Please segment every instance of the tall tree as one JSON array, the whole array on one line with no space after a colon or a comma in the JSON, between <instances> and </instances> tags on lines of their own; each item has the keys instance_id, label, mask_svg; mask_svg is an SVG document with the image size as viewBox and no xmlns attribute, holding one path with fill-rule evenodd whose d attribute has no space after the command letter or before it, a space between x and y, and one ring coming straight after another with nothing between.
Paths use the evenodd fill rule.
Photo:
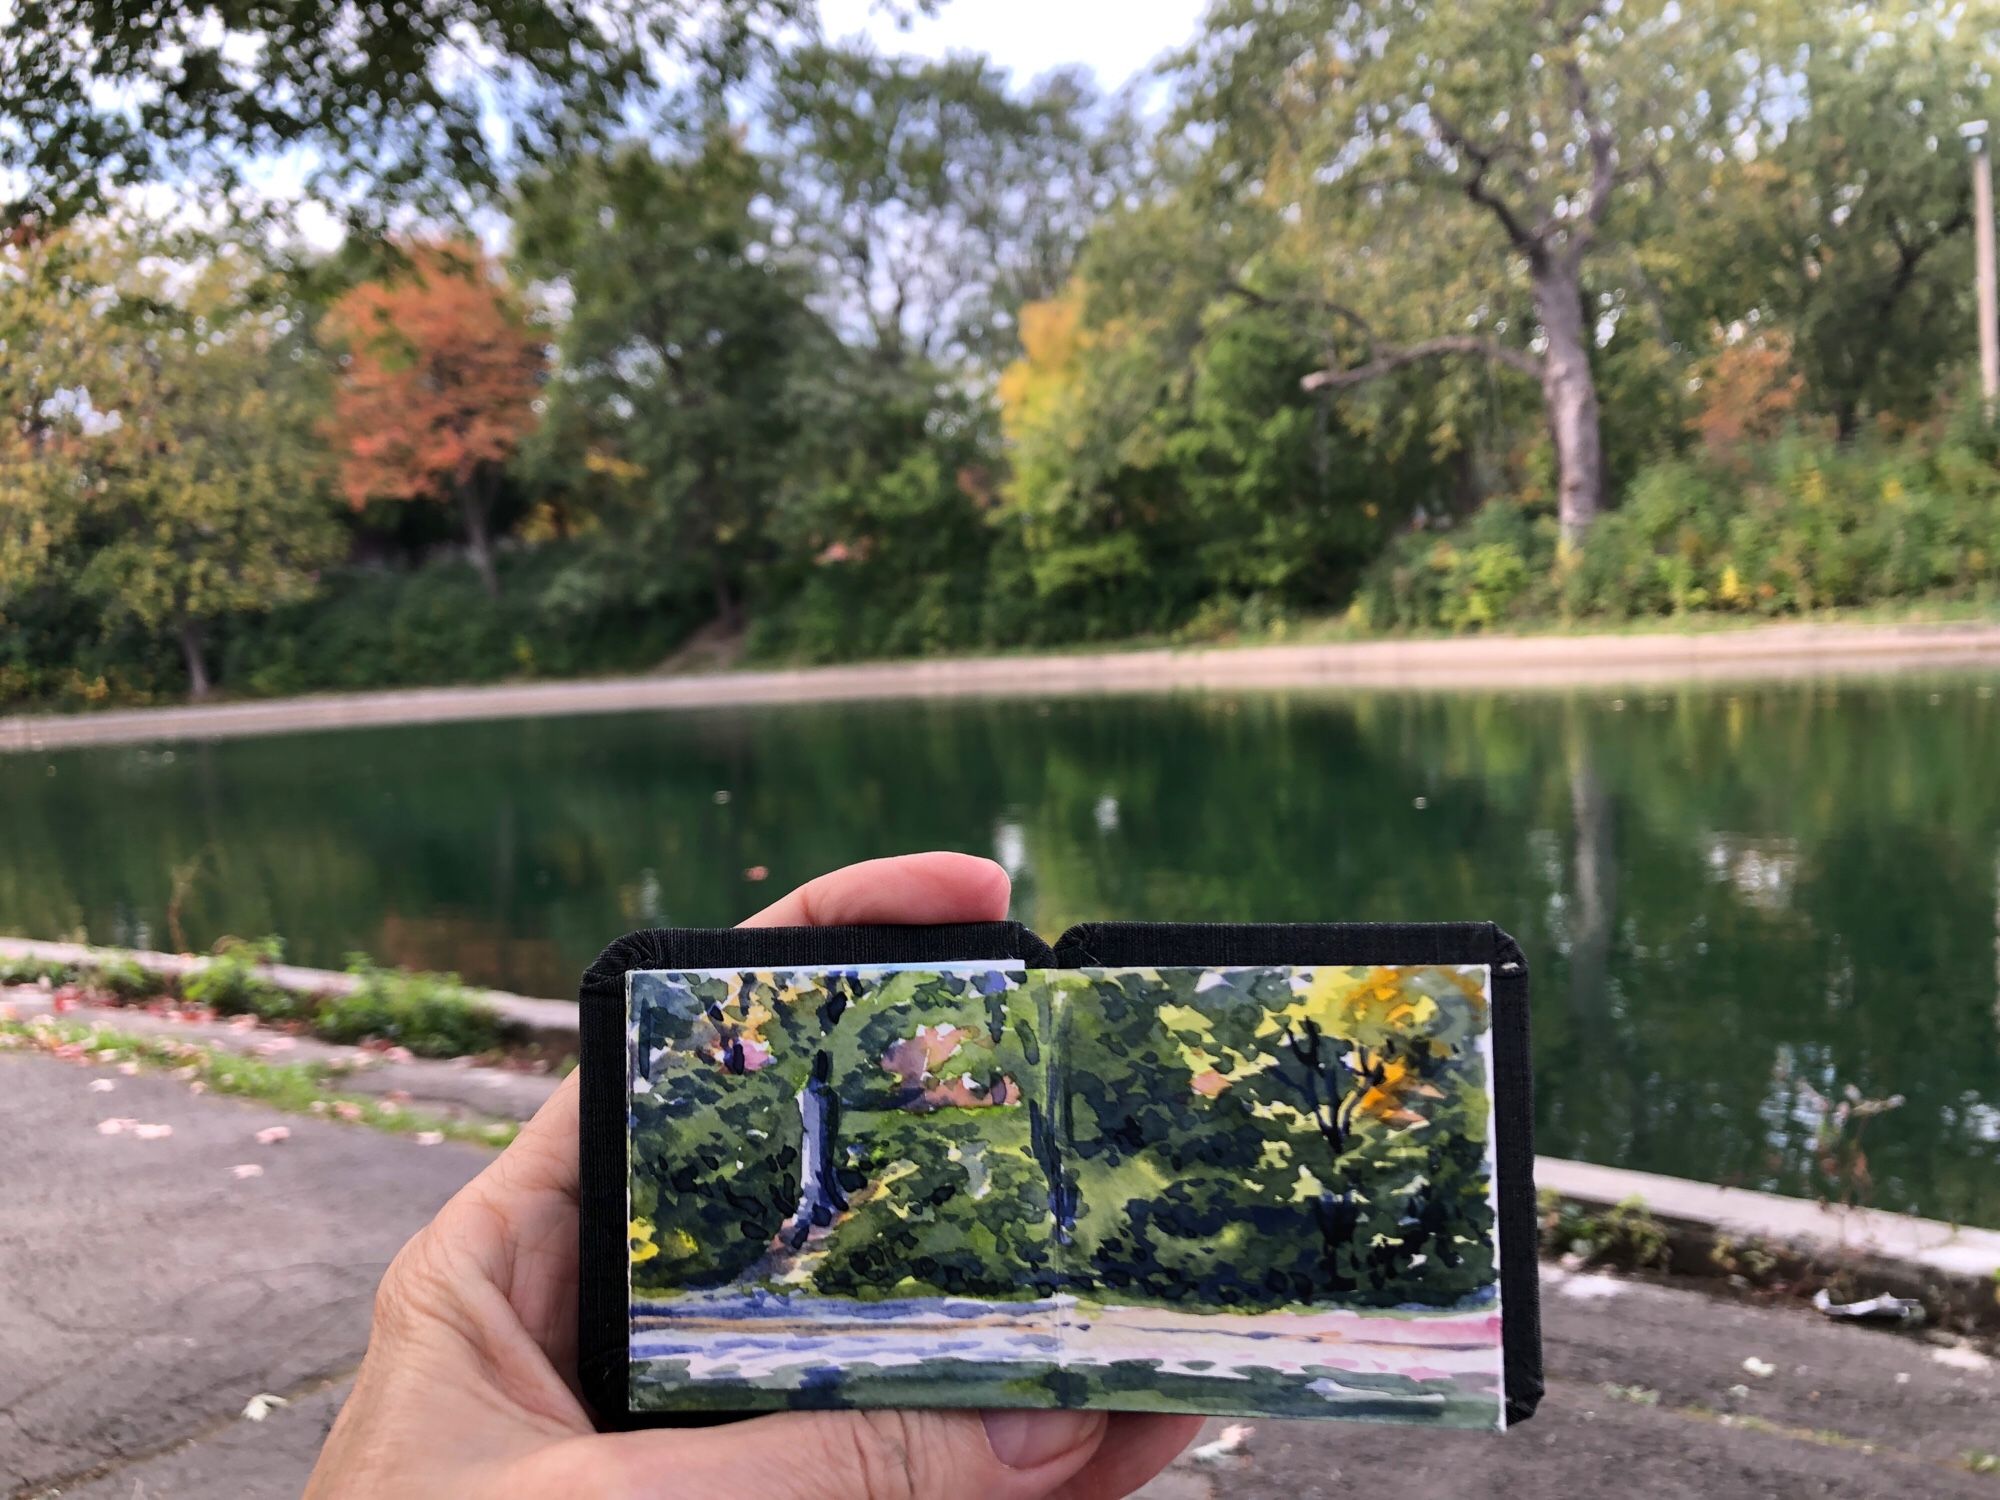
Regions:
<instances>
[{"instance_id":1,"label":"tall tree","mask_svg":"<svg viewBox=\"0 0 2000 1500\"><path fill-rule=\"evenodd\" d=\"M1917 420L1927 415L1976 344L1972 291L1972 192L1959 126L1999 110L1990 62L2000 40L2000 7L1980 5L1824 14L1814 25L1794 74L1797 97L1724 156L1687 163L1676 199L1684 206L1662 233L1658 253L1669 303L1691 314L1690 341L1712 327L1781 331L1789 341L1806 409L1832 418L1838 434L1849 437L1872 415Z\"/></svg>"},{"instance_id":2,"label":"tall tree","mask_svg":"<svg viewBox=\"0 0 2000 1500\"><path fill-rule=\"evenodd\" d=\"M491 533L492 503L502 472L535 424L544 349L494 265L468 242L414 245L390 275L353 287L336 302L323 324L326 337L346 350L332 424L341 453L341 484L356 510L373 500L430 501L452 505L458 514L470 559L489 595L500 593Z\"/></svg>"},{"instance_id":3,"label":"tall tree","mask_svg":"<svg viewBox=\"0 0 2000 1500\"><path fill-rule=\"evenodd\" d=\"M1616 265L1631 247L1619 206L1629 192L1659 193L1667 158L1709 149L1753 101L1761 70L1740 66L1754 14L1703 0L1473 0L1445 7L1413 0L1358 7L1343 0L1219 0L1187 64L1183 120L1216 134L1216 181L1223 190L1271 200L1299 237L1316 241L1324 273L1313 294L1341 357L1305 378L1312 389L1348 389L1423 361L1447 358L1481 359L1536 381L1555 454L1562 536L1574 545L1604 506L1606 486L1593 346L1604 335L1603 308L1587 295L1593 263Z\"/></svg>"},{"instance_id":4,"label":"tall tree","mask_svg":"<svg viewBox=\"0 0 2000 1500\"><path fill-rule=\"evenodd\" d=\"M21 278L0 281L44 299L36 340L10 366L11 445L21 461L0 465L9 513L27 518L0 570L0 594L9 577L32 582L36 558L57 568L63 586L93 602L107 629L124 622L172 636L182 654L194 698L211 691L207 639L218 618L262 612L310 593L318 569L341 549L325 490L326 452L316 428L324 402L323 366L303 335L304 319L279 281L244 247L206 245L177 260L178 245L134 227L118 230L74 228L25 251ZM14 319L0 310L0 338Z\"/></svg>"},{"instance_id":5,"label":"tall tree","mask_svg":"<svg viewBox=\"0 0 2000 1500\"><path fill-rule=\"evenodd\" d=\"M757 208L768 187L763 169L730 135L717 133L693 154L666 159L637 144L575 162L526 186L518 215L521 259L531 273L558 285L570 311L560 337L539 461L574 472L573 489L595 500L600 546L590 562L588 587L619 589L641 606L705 581L719 625L731 631L742 624L744 578L766 547L766 526L799 424L791 394L802 369L833 358L832 340L805 304L803 278L772 247Z\"/></svg>"},{"instance_id":6,"label":"tall tree","mask_svg":"<svg viewBox=\"0 0 2000 1500\"><path fill-rule=\"evenodd\" d=\"M771 154L787 164L780 210L790 232L815 260L828 313L841 328L859 333L879 360L893 367L987 359L1010 346L1019 305L1058 291L1091 224L1128 182L1133 132L1129 121L1098 99L1086 79L1059 72L1026 90L1010 90L1005 72L982 56L960 55L936 62L884 56L856 43L806 45L787 55L774 80L765 121L777 138Z\"/></svg>"},{"instance_id":7,"label":"tall tree","mask_svg":"<svg viewBox=\"0 0 2000 1500\"><path fill-rule=\"evenodd\" d=\"M812 0L644 0L611 6L568 0L269 0L143 0L19 0L0 14L0 228L62 221L97 207L119 184L166 179L227 189L242 181L252 158L291 152L313 187L358 216L376 218L392 202L447 203L494 183L511 159L542 157L623 118L621 109L671 63L711 84L738 75L758 40L812 16Z\"/></svg>"}]
</instances>

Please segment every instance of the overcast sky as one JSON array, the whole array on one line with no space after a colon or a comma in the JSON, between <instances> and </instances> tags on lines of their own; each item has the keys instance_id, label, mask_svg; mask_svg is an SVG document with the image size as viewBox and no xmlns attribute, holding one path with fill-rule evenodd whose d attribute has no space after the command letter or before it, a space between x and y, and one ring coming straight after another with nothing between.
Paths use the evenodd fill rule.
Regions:
<instances>
[{"instance_id":1,"label":"overcast sky","mask_svg":"<svg viewBox=\"0 0 2000 1500\"><path fill-rule=\"evenodd\" d=\"M874 0L820 0L821 19L828 35L837 38L865 31L881 50L939 56L954 50L984 52L1024 82L1056 66L1080 62L1094 70L1102 87L1113 90L1165 52L1191 40L1206 0L947 0L937 17L916 21L906 32L877 12Z\"/></svg>"}]
</instances>

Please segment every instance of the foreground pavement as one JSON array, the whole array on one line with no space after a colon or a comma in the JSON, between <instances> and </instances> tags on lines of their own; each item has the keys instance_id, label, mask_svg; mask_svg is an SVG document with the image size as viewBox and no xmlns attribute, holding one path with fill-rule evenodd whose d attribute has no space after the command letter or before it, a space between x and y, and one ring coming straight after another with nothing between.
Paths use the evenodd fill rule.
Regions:
<instances>
[{"instance_id":1,"label":"foreground pavement","mask_svg":"<svg viewBox=\"0 0 2000 1500\"><path fill-rule=\"evenodd\" d=\"M11 1147L0 1231L0 1495L149 1500L297 1495L364 1348L373 1286L394 1250L488 1157L474 1146L434 1145L232 1099L193 1095L175 1080L20 1053L0 1053L0 1135ZM1986 1354L1826 1322L1798 1307L1747 1307L1684 1290L1550 1271L1545 1292L1550 1393L1539 1417L1505 1438L1293 1423L1257 1423L1243 1448L1209 1462L1188 1457L1148 1488L1149 1500L1256 1500L1398 1492L1439 1499L1618 1493L1644 1497L2000 1500L2000 1474L1974 1474L1980 1455L2000 1452L2000 1371ZM106 1118L170 1126L172 1134L99 1131ZM258 1395L287 1399L259 1422L243 1415ZM291 1132L281 1144L259 1145L257 1131L281 1123Z\"/></svg>"}]
</instances>

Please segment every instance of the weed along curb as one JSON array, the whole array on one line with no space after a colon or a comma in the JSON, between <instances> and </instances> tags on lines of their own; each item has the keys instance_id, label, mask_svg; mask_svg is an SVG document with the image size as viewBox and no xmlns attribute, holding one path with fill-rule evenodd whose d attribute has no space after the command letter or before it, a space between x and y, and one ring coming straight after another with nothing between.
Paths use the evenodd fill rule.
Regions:
<instances>
[{"instance_id":1,"label":"weed along curb","mask_svg":"<svg viewBox=\"0 0 2000 1500\"><path fill-rule=\"evenodd\" d=\"M1651 1267L1680 1275L1739 1278L1753 1286L1810 1293L1823 1286L1834 1289L1837 1301L1886 1293L1922 1300L1933 1321L1964 1330L2000 1331L2000 1233L1883 1211L1845 1207L1568 1160L1537 1158L1536 1171L1539 1190L1586 1225L1594 1222L1665 1256ZM1545 1247L1558 1255L1567 1247L1559 1244Z\"/></svg>"},{"instance_id":2,"label":"weed along curb","mask_svg":"<svg viewBox=\"0 0 2000 1500\"><path fill-rule=\"evenodd\" d=\"M0 960L26 960L86 970L135 967L146 973L179 982L209 970L216 960L200 956L90 946L0 936ZM488 1008L499 1023L527 1043L541 1045L557 1057L577 1051L577 1022L573 1003L525 997L500 991L468 989L465 995ZM274 988L302 996L349 996L361 989L365 981L356 974L261 962L254 966L255 979Z\"/></svg>"}]
</instances>

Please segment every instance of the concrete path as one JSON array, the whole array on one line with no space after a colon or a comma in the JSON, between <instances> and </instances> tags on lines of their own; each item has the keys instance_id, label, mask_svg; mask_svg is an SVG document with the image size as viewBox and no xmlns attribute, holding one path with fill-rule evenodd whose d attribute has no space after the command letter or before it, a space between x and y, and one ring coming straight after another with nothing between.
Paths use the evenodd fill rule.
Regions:
<instances>
[{"instance_id":1,"label":"concrete path","mask_svg":"<svg viewBox=\"0 0 2000 1500\"><path fill-rule=\"evenodd\" d=\"M296 1496L364 1347L373 1285L393 1252L486 1157L474 1147L437 1146L189 1091L170 1078L0 1052L0 1140L8 1144L8 1185L0 1213L0 1495L152 1500ZM2000 1475L1974 1475L1975 1455L2000 1451L2000 1372L1985 1353L1834 1324L1798 1307L1751 1307L1683 1290L1550 1270L1545 1290L1551 1391L1539 1417L1504 1438L1321 1424L1257 1423L1246 1452L1213 1465L1186 1459L1149 1489L1149 1500L1280 1500L1396 1492L1439 1499L1615 1493L1640 1497L2000 1500ZM99 1134L106 1117L173 1126L165 1138ZM260 1392L293 1399L259 1423L241 1415ZM255 1130L279 1122L292 1130L284 1144L258 1146ZM261 1176L235 1178L236 1164L261 1165Z\"/></svg>"},{"instance_id":2,"label":"concrete path","mask_svg":"<svg viewBox=\"0 0 2000 1500\"><path fill-rule=\"evenodd\" d=\"M78 714L0 716L0 751L192 738L218 738L343 727L742 705L897 698L1001 697L1287 687L1507 689L1901 671L1925 666L2000 665L2000 621L1948 624L1759 625L1684 633L1472 637L975 658L326 695L269 701Z\"/></svg>"},{"instance_id":3,"label":"concrete path","mask_svg":"<svg viewBox=\"0 0 2000 1500\"><path fill-rule=\"evenodd\" d=\"M362 1355L375 1283L397 1247L487 1159L478 1148L415 1141L216 1096L196 1096L174 1079L0 1052L0 1141L5 1141L6 1181L0 1219L0 1494L79 1493L82 1479L105 1475L99 1494L134 1495L127 1471L175 1473L191 1464L208 1478L136 1493L242 1497L297 1494L318 1437L279 1436L327 1407L323 1399L268 1425L240 1420L253 1395L305 1395L350 1373ZM119 1118L172 1127L167 1137L99 1133L99 1122ZM255 1483L225 1482L210 1464L268 1468ZM284 1123L290 1139L260 1146L257 1130ZM202 1452L192 1457L157 1459L193 1439ZM259 1165L262 1175L239 1179L232 1168ZM257 1455L282 1444L285 1461Z\"/></svg>"},{"instance_id":4,"label":"concrete path","mask_svg":"<svg viewBox=\"0 0 2000 1500\"><path fill-rule=\"evenodd\" d=\"M1997 1500L2000 1474L1973 1474L1967 1464L2000 1444L2000 1378L1991 1359L1900 1335L1833 1325L1795 1306L1760 1308L1714 1300L1700 1293L1550 1270L1544 1287L1549 1390L1538 1416L1498 1439L1478 1434L1259 1422L1241 1454L1208 1464L1187 1457L1141 1493L1149 1500L1282 1500L1398 1494L1441 1500L1616 1496L1651 1500ZM1743 1368L1750 1357L1776 1368L1765 1377Z\"/></svg>"}]
</instances>

